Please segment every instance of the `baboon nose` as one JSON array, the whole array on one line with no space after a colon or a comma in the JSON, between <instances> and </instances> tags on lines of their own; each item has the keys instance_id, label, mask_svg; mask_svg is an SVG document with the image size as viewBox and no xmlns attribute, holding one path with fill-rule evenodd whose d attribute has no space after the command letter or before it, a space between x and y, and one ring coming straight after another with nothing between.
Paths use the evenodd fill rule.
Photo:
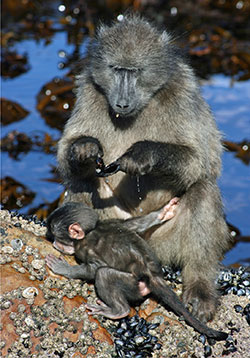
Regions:
<instances>
[{"instance_id":1,"label":"baboon nose","mask_svg":"<svg viewBox=\"0 0 250 358\"><path fill-rule=\"evenodd\" d=\"M116 106L117 107L121 109L127 109L129 106L129 104L125 103L126 104L121 103L117 103Z\"/></svg>"}]
</instances>

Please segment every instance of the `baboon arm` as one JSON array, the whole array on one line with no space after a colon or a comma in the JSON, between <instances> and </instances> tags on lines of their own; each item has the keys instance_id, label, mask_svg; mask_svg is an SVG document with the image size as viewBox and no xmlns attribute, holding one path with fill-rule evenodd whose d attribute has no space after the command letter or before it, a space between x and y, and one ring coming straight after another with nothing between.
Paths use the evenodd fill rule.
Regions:
<instances>
[{"instance_id":1,"label":"baboon arm","mask_svg":"<svg viewBox=\"0 0 250 358\"><path fill-rule=\"evenodd\" d=\"M145 140L137 142L130 147L116 162L120 165L120 170L132 176L149 174L154 175L165 175L168 179L168 183L172 181L175 185L185 189L199 178L201 171L201 165L198 157L192 148L182 145L169 143L157 142Z\"/></svg>"},{"instance_id":2,"label":"baboon arm","mask_svg":"<svg viewBox=\"0 0 250 358\"><path fill-rule=\"evenodd\" d=\"M123 226L124 226L130 230L138 233L142 233L154 226L159 225L164 222L171 219L175 216L179 198L175 197L174 197L164 207L156 211L154 211L144 216L132 218L128 219L123 222Z\"/></svg>"},{"instance_id":3,"label":"baboon arm","mask_svg":"<svg viewBox=\"0 0 250 358\"><path fill-rule=\"evenodd\" d=\"M51 254L50 254L46 256L45 260L48 267L56 274L58 274L67 277L67 278L80 279L88 281L94 280L95 277L95 273L97 269L97 267L94 262L93 265L89 264L84 264L72 266L65 260L61 257L59 258Z\"/></svg>"},{"instance_id":4,"label":"baboon arm","mask_svg":"<svg viewBox=\"0 0 250 358\"><path fill-rule=\"evenodd\" d=\"M161 223L161 221L159 218L160 211L155 211L157 212L152 212L145 216L137 217L129 219L123 222L123 226L124 226L130 230L139 233L141 233L147 230L153 226L157 225Z\"/></svg>"}]
</instances>

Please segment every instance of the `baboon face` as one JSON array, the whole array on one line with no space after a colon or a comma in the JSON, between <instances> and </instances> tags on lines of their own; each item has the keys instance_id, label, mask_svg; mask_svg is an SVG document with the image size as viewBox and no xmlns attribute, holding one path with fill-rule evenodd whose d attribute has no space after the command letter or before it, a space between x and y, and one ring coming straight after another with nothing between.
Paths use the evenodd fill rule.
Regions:
<instances>
[{"instance_id":1,"label":"baboon face","mask_svg":"<svg viewBox=\"0 0 250 358\"><path fill-rule=\"evenodd\" d=\"M165 33L160 33L154 29L145 21L143 27L140 20L140 27L133 19L133 23L128 19L124 19L123 21L109 28L104 26L100 28L97 36L97 40L92 49L91 58L91 74L94 81L101 89L105 95L108 103L113 112L124 117L133 117L147 104L156 91L160 89L166 82L170 73L167 69L169 60L167 54L167 50L169 38Z\"/></svg>"}]
</instances>

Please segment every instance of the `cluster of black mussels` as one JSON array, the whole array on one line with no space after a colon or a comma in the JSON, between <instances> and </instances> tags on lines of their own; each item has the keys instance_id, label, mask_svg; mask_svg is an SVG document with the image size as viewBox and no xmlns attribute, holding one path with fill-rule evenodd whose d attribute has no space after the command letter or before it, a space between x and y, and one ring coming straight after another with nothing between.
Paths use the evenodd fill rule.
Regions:
<instances>
[{"instance_id":1,"label":"cluster of black mussels","mask_svg":"<svg viewBox=\"0 0 250 358\"><path fill-rule=\"evenodd\" d=\"M46 226L46 221L44 220L39 220L36 215L29 215L20 213L17 211L9 211L11 218L23 219L29 223L33 222L34 224L42 226ZM19 227L21 227L21 223L17 222L14 225L14 226Z\"/></svg>"},{"instance_id":2,"label":"cluster of black mussels","mask_svg":"<svg viewBox=\"0 0 250 358\"><path fill-rule=\"evenodd\" d=\"M145 319L141 318L137 315L131 317L127 317L121 320L118 325L115 334L116 338L114 342L115 343L116 351L118 357L127 358L142 358L151 357L154 350L161 348L161 344L158 342L158 338L150 334L149 331L154 329L158 327L159 323L148 323Z\"/></svg>"},{"instance_id":3,"label":"cluster of black mussels","mask_svg":"<svg viewBox=\"0 0 250 358\"><path fill-rule=\"evenodd\" d=\"M250 268L241 266L238 268L231 268L223 267L220 272L218 277L217 280L218 287L223 296L227 294L232 293L238 296L246 296L250 297Z\"/></svg>"}]
</instances>

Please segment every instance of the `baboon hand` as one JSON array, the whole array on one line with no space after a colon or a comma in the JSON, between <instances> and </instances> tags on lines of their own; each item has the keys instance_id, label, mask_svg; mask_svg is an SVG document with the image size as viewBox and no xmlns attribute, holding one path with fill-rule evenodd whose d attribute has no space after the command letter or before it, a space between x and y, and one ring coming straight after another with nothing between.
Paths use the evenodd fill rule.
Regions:
<instances>
[{"instance_id":1,"label":"baboon hand","mask_svg":"<svg viewBox=\"0 0 250 358\"><path fill-rule=\"evenodd\" d=\"M50 254L46 256L45 261L47 266L56 274L67 276L67 274L71 265L69 265L65 259L61 257L59 258L51 254Z\"/></svg>"},{"instance_id":2,"label":"baboon hand","mask_svg":"<svg viewBox=\"0 0 250 358\"><path fill-rule=\"evenodd\" d=\"M116 162L119 166L120 170L132 176L149 174L152 170L155 164L154 162L152 153L146 147L145 142L141 141L143 142L138 142L133 145L128 149L126 153L121 156Z\"/></svg>"},{"instance_id":3,"label":"baboon hand","mask_svg":"<svg viewBox=\"0 0 250 358\"><path fill-rule=\"evenodd\" d=\"M98 157L102 157L103 155L103 151L101 146L99 142L96 138L90 137L81 137L72 143L72 144L70 148L69 156L72 163L82 163L87 161L91 161L95 162Z\"/></svg>"}]
</instances>

